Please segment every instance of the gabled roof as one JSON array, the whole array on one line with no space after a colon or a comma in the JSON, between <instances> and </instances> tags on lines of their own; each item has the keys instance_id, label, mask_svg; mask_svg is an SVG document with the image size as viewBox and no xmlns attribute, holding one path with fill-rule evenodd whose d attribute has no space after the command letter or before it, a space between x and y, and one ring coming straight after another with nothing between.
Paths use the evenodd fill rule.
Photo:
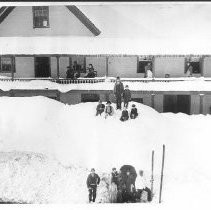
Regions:
<instances>
[{"instance_id":1,"label":"gabled roof","mask_svg":"<svg viewBox=\"0 0 211 210\"><path fill-rule=\"evenodd\" d=\"M0 25L4 20L12 11L15 7L9 6L11 7L1 7L0 10Z\"/></svg>"},{"instance_id":2,"label":"gabled roof","mask_svg":"<svg viewBox=\"0 0 211 210\"><path fill-rule=\"evenodd\" d=\"M100 34L101 32L88 18L82 11L75 6L73 5L68 5L70 6L66 6L70 12L72 12L81 22L82 23L96 36ZM11 6L7 7L1 7L0 10L0 24L4 21L7 16L12 12L15 7Z\"/></svg>"}]
</instances>

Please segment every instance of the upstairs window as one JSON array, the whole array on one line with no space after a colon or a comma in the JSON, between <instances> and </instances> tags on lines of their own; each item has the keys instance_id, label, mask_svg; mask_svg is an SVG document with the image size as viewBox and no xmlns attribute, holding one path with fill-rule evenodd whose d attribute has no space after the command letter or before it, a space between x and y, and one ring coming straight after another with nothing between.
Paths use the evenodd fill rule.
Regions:
<instances>
[{"instance_id":1,"label":"upstairs window","mask_svg":"<svg viewBox=\"0 0 211 210\"><path fill-rule=\"evenodd\" d=\"M138 66L137 73L141 73L145 74L146 77L147 70L153 71L152 70L152 58L148 56L149 57L140 57L138 60Z\"/></svg>"},{"instance_id":2,"label":"upstairs window","mask_svg":"<svg viewBox=\"0 0 211 210\"><path fill-rule=\"evenodd\" d=\"M185 72L185 74L190 67L191 65L192 74L201 74L201 66L200 57L192 57L188 59L187 59L186 63Z\"/></svg>"},{"instance_id":3,"label":"upstairs window","mask_svg":"<svg viewBox=\"0 0 211 210\"><path fill-rule=\"evenodd\" d=\"M49 7L47 6L37 6L33 7L33 27L36 28L48 28L49 26Z\"/></svg>"},{"instance_id":4,"label":"upstairs window","mask_svg":"<svg viewBox=\"0 0 211 210\"><path fill-rule=\"evenodd\" d=\"M0 57L0 72L4 73L8 73L12 72L12 69L14 73L15 71L15 61L14 57L10 56L2 56L4 57Z\"/></svg>"}]
</instances>

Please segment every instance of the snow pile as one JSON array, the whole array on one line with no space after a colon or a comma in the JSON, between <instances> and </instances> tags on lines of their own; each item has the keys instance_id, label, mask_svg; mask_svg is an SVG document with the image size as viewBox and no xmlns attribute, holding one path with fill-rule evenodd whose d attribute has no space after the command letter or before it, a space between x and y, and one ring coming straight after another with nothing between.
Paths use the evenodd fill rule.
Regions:
<instances>
[{"instance_id":1,"label":"snow pile","mask_svg":"<svg viewBox=\"0 0 211 210\"><path fill-rule=\"evenodd\" d=\"M42 97L18 98L0 97L0 150L11 153L6 154L1 153L0 165L1 169L0 182L5 184L0 186L0 197L30 202L58 202L85 203L87 199L86 178L91 167L95 167L97 172L104 180L98 190L98 202L108 202L108 174L114 166L118 168L125 164L135 165L136 170L143 169L148 180L150 179L151 153L155 149L155 183L154 190L156 203L158 199L162 149L162 144L166 144L166 158L164 176L163 199L165 203L173 203L177 200L188 202L205 202L210 200L207 192L211 190L211 182L210 163L211 155L210 151L209 126L211 122L211 116L190 116L183 114L161 114L149 107L136 103L139 113L139 118L122 123L119 119L122 112L116 111L114 116L106 119L102 116L96 117L95 113L96 103L84 103L69 106L54 100ZM22 158L16 164L15 160L17 156ZM35 152L43 155L33 156ZM11 151L27 152L23 154Z\"/></svg>"},{"instance_id":2,"label":"snow pile","mask_svg":"<svg viewBox=\"0 0 211 210\"><path fill-rule=\"evenodd\" d=\"M29 152L19 152L13 151L11 152L0 152L0 183L1 181L0 190L0 199L5 202L26 203L83 203L88 200L85 182L88 172L85 168L70 166L66 167L57 161L42 154ZM99 186L97 202L109 202L108 193L108 181L104 175L101 175L102 181Z\"/></svg>"}]
</instances>

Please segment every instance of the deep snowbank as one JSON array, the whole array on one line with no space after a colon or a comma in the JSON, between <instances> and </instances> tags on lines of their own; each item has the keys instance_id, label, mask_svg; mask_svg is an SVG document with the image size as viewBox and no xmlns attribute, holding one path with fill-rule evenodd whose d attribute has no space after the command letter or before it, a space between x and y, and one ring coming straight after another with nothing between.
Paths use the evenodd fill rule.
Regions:
<instances>
[{"instance_id":1,"label":"deep snowbank","mask_svg":"<svg viewBox=\"0 0 211 210\"><path fill-rule=\"evenodd\" d=\"M158 195L161 163L161 154L162 144L166 144L166 157L164 177L163 200L167 203L173 203L177 200L188 202L204 202L209 201L209 196L207 192L211 190L211 181L210 164L211 154L209 151L210 146L209 131L209 126L211 122L211 116L190 116L183 114L160 114L151 108L138 103L139 118L135 120L131 120L124 122L119 121L120 111L116 112L114 116L105 120L103 117L95 117L95 111L96 103L83 103L76 105L65 105L61 103L44 97L14 98L0 97L0 150L5 152L10 151L26 151L44 154L48 157L60 162L65 167L73 166L78 167L82 167L77 177L81 185L80 190L75 184L76 179L75 175L63 175L68 172L60 173L63 181L62 184L53 184L50 187L45 184L43 193L40 199L52 202L86 202L87 198L87 192L85 184L87 173L86 169L95 168L99 174L111 172L110 171L113 166L119 167L124 164L131 164L135 166L137 170L144 169L148 179L150 174L151 158L151 151L155 149L155 201ZM71 178L73 187L79 194L73 195L73 199L65 199L71 194L68 183ZM46 163L45 168L43 165L43 171L49 165L49 170L56 170L57 167ZM6 171L3 175L8 184L3 186L13 187L12 183L7 180ZM27 191L30 199L34 200L39 199L31 192ZM51 187L60 191L52 195ZM100 188L102 194L107 192L104 187ZM66 190L61 190L66 183ZM0 192L2 197L5 190ZM44 178L43 185L47 178ZM19 179L24 179L24 176Z\"/></svg>"}]
</instances>

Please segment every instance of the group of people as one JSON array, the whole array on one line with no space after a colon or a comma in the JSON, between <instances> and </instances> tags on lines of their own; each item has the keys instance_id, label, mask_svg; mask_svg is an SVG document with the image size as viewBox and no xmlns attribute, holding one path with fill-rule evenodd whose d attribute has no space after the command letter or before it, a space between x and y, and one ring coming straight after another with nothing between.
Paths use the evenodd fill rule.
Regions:
<instances>
[{"instance_id":1,"label":"group of people","mask_svg":"<svg viewBox=\"0 0 211 210\"><path fill-rule=\"evenodd\" d=\"M138 116L138 112L135 104L132 104L132 107L129 115L128 109L129 103L131 100L131 92L128 85L125 86L125 88L119 77L117 77L114 87L114 94L116 101L116 109L122 109L122 101L123 99L124 108L123 108L120 120L123 121L125 121L129 119L134 119ZM114 113L114 109L112 105L111 106L111 101L107 101L106 106L103 104L101 100L100 100L96 108L96 116L100 115L103 113L105 113L105 118L109 117L107 116L112 116Z\"/></svg>"},{"instance_id":2,"label":"group of people","mask_svg":"<svg viewBox=\"0 0 211 210\"><path fill-rule=\"evenodd\" d=\"M78 79L81 75L82 69L81 65L76 62L78 61L74 61L72 67L71 66L67 66L66 78L69 79ZM88 78L92 78L96 77L96 70L95 72L94 68L92 64L88 64L90 65L88 66L86 75L83 77Z\"/></svg>"},{"instance_id":3,"label":"group of people","mask_svg":"<svg viewBox=\"0 0 211 210\"><path fill-rule=\"evenodd\" d=\"M148 202L152 201L152 193L145 178L143 170L140 170L138 176L130 171L131 170L127 170L125 175L122 173L117 171L116 168L113 168L111 174L111 185L109 186L115 186L117 195L116 196L116 201L114 202L120 203L141 201L142 202ZM97 187L100 183L100 179L99 175L95 173L95 169L93 168L92 167L91 172L88 176L87 181L87 186L89 193L89 202L95 202L97 193ZM145 197L147 198L143 199L143 195L147 196Z\"/></svg>"}]
</instances>

